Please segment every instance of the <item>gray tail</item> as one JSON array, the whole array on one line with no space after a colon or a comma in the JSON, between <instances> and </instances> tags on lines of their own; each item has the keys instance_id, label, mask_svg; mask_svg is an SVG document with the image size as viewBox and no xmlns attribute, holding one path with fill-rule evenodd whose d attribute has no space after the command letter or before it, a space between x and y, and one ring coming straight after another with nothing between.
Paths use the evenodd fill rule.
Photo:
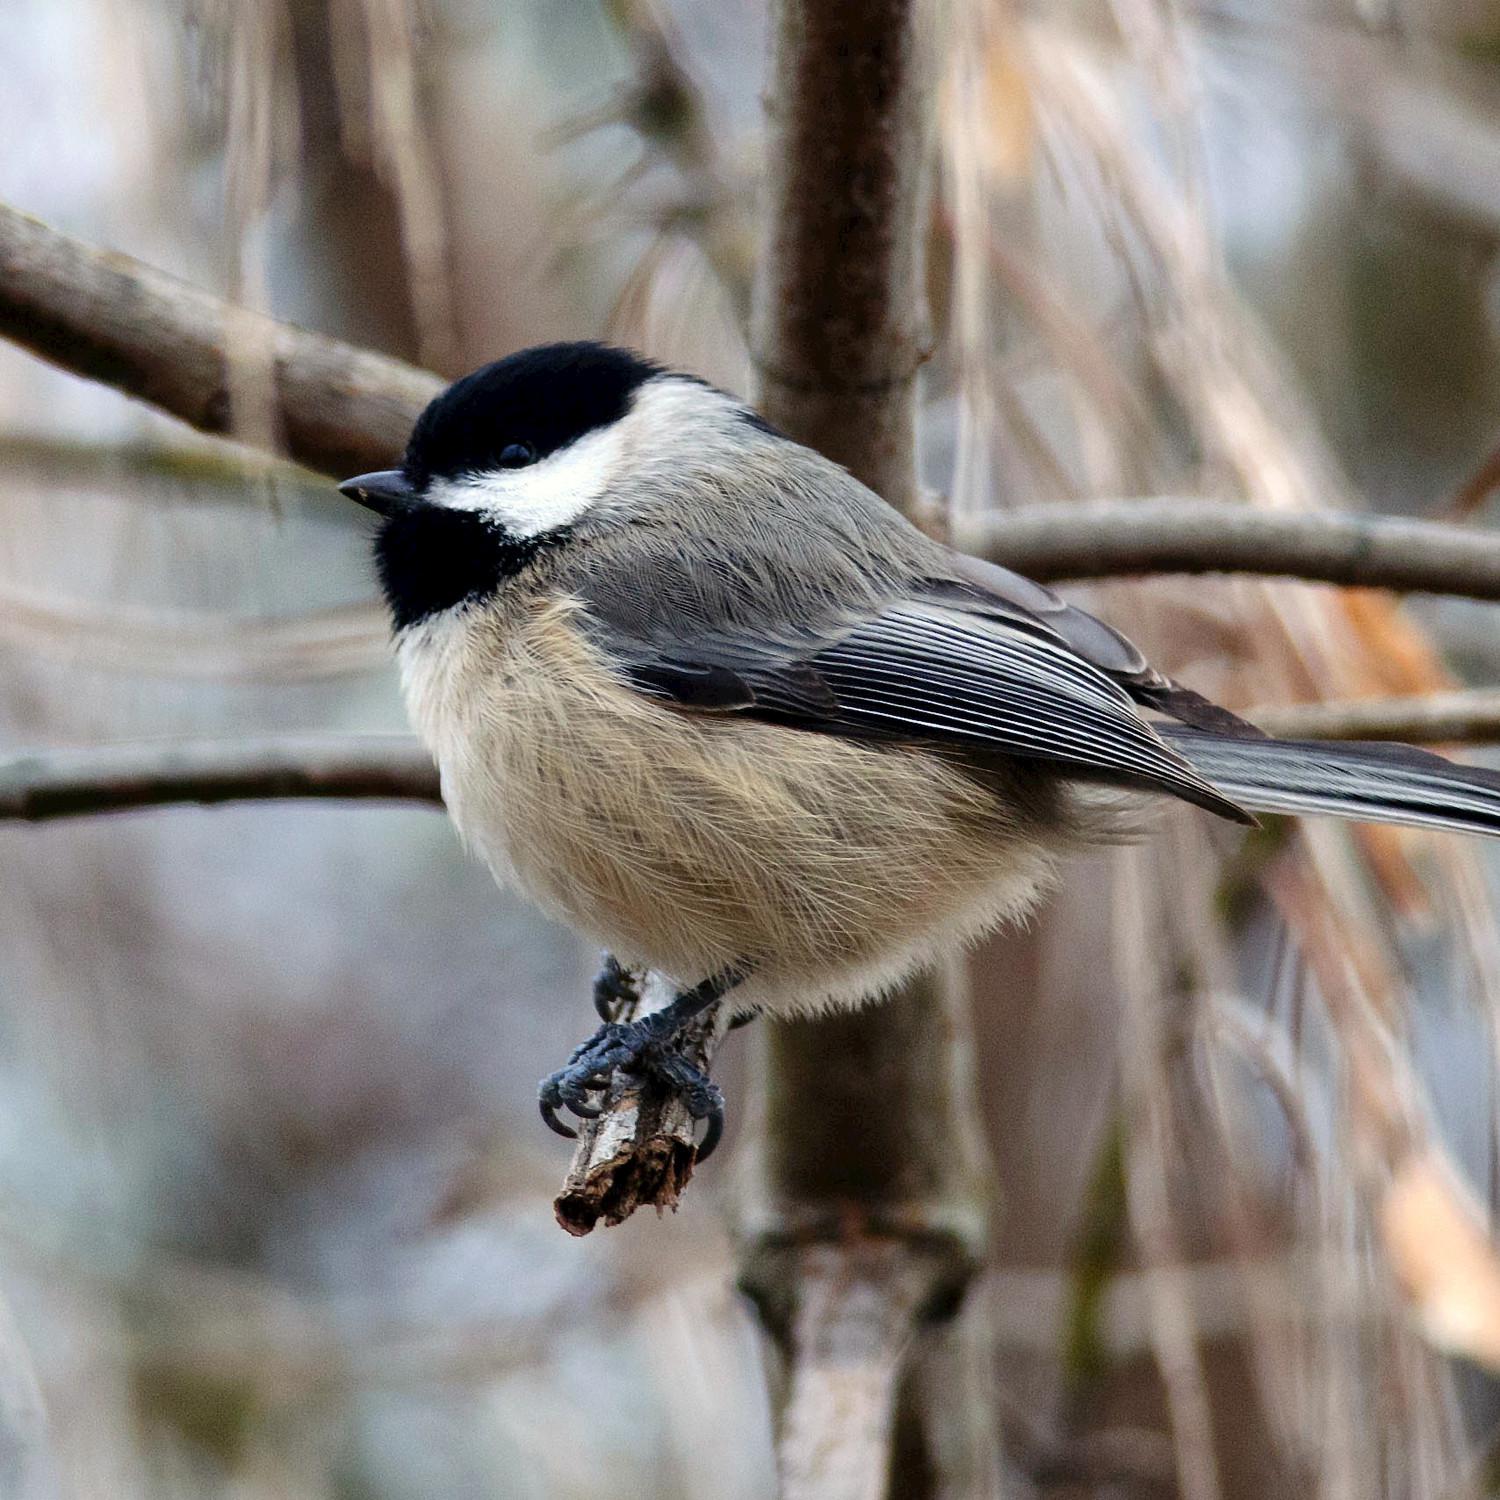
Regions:
<instances>
[{"instance_id":1,"label":"gray tail","mask_svg":"<svg viewBox=\"0 0 1500 1500\"><path fill-rule=\"evenodd\" d=\"M1230 735L1173 724L1157 724L1156 731L1222 792L1254 812L1301 814L1328 814L1348 819L1500 836L1500 772L1454 763L1427 752L1393 743L1295 741Z\"/></svg>"}]
</instances>

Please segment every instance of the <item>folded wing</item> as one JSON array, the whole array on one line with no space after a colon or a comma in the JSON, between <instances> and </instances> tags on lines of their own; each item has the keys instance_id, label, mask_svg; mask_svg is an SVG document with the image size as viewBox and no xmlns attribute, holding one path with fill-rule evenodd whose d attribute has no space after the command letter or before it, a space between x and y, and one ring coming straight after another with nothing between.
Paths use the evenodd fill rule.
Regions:
<instances>
[{"instance_id":1,"label":"folded wing","mask_svg":"<svg viewBox=\"0 0 1500 1500\"><path fill-rule=\"evenodd\" d=\"M601 640L641 691L669 699L687 711L730 712L848 737L921 743L1050 764L1082 778L1161 791L1241 822L1253 821L1157 734L1120 681L1080 653L1048 625L1022 614L971 608L962 600L940 602L931 595L896 599L877 613L774 634L707 628L657 644L607 631Z\"/></svg>"}]
</instances>

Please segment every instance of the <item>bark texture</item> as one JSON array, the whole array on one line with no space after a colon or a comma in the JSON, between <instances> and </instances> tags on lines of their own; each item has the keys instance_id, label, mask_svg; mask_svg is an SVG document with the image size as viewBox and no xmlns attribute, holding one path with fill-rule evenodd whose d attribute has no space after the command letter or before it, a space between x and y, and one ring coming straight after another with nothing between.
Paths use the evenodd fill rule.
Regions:
<instances>
[{"instance_id":1,"label":"bark texture","mask_svg":"<svg viewBox=\"0 0 1500 1500\"><path fill-rule=\"evenodd\" d=\"M939 1313L952 1313L982 1256L987 1224L976 1109L970 1092L965 1012L956 985L929 973L885 1003L861 1013L765 1027L760 1036L762 1093L754 1163L741 1211L744 1282L780 1349L784 1368L778 1461L785 1500L870 1500L896 1493L913 1500L939 1483L929 1456L944 1450L936 1404L903 1400L916 1348ZM752 324L760 409L779 428L841 463L895 506L912 514L918 499L915 442L917 380L927 347L922 258L929 134L934 118L930 13L910 0L781 0L774 8L763 239ZM914 1450L930 1460L907 1464L897 1456Z\"/></svg>"},{"instance_id":2,"label":"bark texture","mask_svg":"<svg viewBox=\"0 0 1500 1500\"><path fill-rule=\"evenodd\" d=\"M441 807L437 773L428 755L412 737L401 735L325 735L225 741L164 740L102 745L90 748L39 752L0 760L0 821L39 822L185 803L207 805L249 800L308 798L412 800Z\"/></svg>"},{"instance_id":3,"label":"bark texture","mask_svg":"<svg viewBox=\"0 0 1500 1500\"><path fill-rule=\"evenodd\" d=\"M559 1225L573 1236L585 1236L600 1224L616 1226L645 1206L661 1212L675 1210L697 1164L696 1140L703 1128L692 1119L681 1096L658 1088L643 1088L639 1081L617 1072L601 1101L603 1111L596 1120L578 1121L579 1141L568 1174L553 1206ZM683 1033L684 1048L695 1065L708 1070L729 1019L720 1005L696 1019ZM670 1002L673 994L659 976L652 975L645 982L642 1005L629 1007L616 1018L625 1021Z\"/></svg>"},{"instance_id":4,"label":"bark texture","mask_svg":"<svg viewBox=\"0 0 1500 1500\"><path fill-rule=\"evenodd\" d=\"M792 435L822 434L819 446L905 509L917 512L911 397L927 344L918 291L919 239L904 247L883 227L886 213L910 213L894 186L898 177L920 193L922 151L892 132L898 117L920 138L924 127L903 84L919 53L913 35L899 45L875 45L875 13L888 20L900 5L850 5L848 44L869 40L869 56L851 50L851 70L870 85L869 95L800 62L826 113L805 102L775 109L780 131L799 151L819 191L832 191L845 176L830 149L839 112L864 104L889 119L868 136L840 135L849 151L847 185L834 202L795 187L804 177L779 160L767 190L786 212L768 219L765 278L755 321L762 403ZM87 245L0 203L0 335L72 373L102 382L210 434L233 436L226 331L232 324L274 352L278 453L337 478L396 460L419 410L443 384L438 376L401 361L247 311L129 257ZM958 546L1046 581L1166 573L1241 573L1500 600L1500 538L1480 528L1341 512L1267 514L1234 504L1185 499L1143 499L1003 513L971 520L953 539ZM828 17L783 16L777 57L844 43ZM804 262L814 296L789 272ZM860 330L890 330L879 350ZM833 310L820 320L819 297Z\"/></svg>"},{"instance_id":5,"label":"bark texture","mask_svg":"<svg viewBox=\"0 0 1500 1500\"><path fill-rule=\"evenodd\" d=\"M751 330L761 409L785 430L849 467L899 509L912 510L916 500L914 433L916 379L929 347L921 280L922 255L921 212L933 103L921 24L911 0L789 1L774 7L762 248Z\"/></svg>"},{"instance_id":6,"label":"bark texture","mask_svg":"<svg viewBox=\"0 0 1500 1500\"><path fill-rule=\"evenodd\" d=\"M1500 600L1500 538L1485 529L1341 511L1269 512L1234 503L1171 499L1141 499L1029 508L969 521L953 539L958 546L1044 582L1153 574L1243 573L1406 592L1454 593L1478 599Z\"/></svg>"},{"instance_id":7,"label":"bark texture","mask_svg":"<svg viewBox=\"0 0 1500 1500\"><path fill-rule=\"evenodd\" d=\"M204 432L232 437L235 430L228 347L266 350L274 377L273 415L279 453L316 470L341 478L397 461L416 416L442 383L435 375L385 356L238 308L129 257L92 248L8 206L0 206L0 335L65 368L140 399Z\"/></svg>"}]
</instances>

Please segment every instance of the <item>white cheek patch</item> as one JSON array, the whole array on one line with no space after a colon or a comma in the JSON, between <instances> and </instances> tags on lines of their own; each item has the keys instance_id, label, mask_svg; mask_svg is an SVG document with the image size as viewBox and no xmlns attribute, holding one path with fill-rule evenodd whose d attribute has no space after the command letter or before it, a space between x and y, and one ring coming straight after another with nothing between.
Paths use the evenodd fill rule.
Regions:
<instances>
[{"instance_id":1,"label":"white cheek patch","mask_svg":"<svg viewBox=\"0 0 1500 1500\"><path fill-rule=\"evenodd\" d=\"M433 480L426 497L438 505L488 515L516 537L537 537L575 522L604 496L608 480L619 456L621 439L617 425L591 431L562 449L524 468L495 470L454 479Z\"/></svg>"}]
</instances>

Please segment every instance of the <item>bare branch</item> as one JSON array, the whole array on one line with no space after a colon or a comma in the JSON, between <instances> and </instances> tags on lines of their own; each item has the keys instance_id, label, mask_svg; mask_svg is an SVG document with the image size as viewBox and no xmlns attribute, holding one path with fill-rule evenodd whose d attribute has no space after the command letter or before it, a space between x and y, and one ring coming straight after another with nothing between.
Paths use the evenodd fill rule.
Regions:
<instances>
[{"instance_id":1,"label":"bare branch","mask_svg":"<svg viewBox=\"0 0 1500 1500\"><path fill-rule=\"evenodd\" d=\"M893 1241L873 1241L847 1247L811 1246L795 1253L794 1279L800 1295L786 1342L789 1349L789 1386L779 1447L782 1494L824 1500L859 1500L886 1494L891 1465L897 1390L912 1329L932 1295L934 1280L951 1268L941 1257L931 1258Z\"/></svg>"},{"instance_id":2,"label":"bare branch","mask_svg":"<svg viewBox=\"0 0 1500 1500\"><path fill-rule=\"evenodd\" d=\"M218 741L160 740L41 751L0 759L0 821L41 822L175 805L285 799L397 800L442 805L434 767L414 737L398 734L326 734ZM1340 740L1398 740L1413 743L1488 743L1500 741L1500 690L1470 690L1412 698L1384 698L1260 707L1247 711L1251 720L1272 734L1288 738ZM563 1197L582 1191L603 1203L606 1196L625 1192L596 1175L606 1159L613 1161L611 1180L625 1169L616 1157L622 1136L691 1142L693 1129L685 1114L627 1091L584 1136L589 1149L580 1156ZM706 1064L716 1049L720 1032L707 1030L696 1040ZM671 1207L653 1191L640 1200ZM586 1213L582 1201L569 1214Z\"/></svg>"},{"instance_id":3,"label":"bare branch","mask_svg":"<svg viewBox=\"0 0 1500 1500\"><path fill-rule=\"evenodd\" d=\"M440 386L438 377L393 359L238 308L129 257L92 248L8 206L0 205L0 335L73 373L102 382L211 434L233 435L226 343L229 327L257 326L256 342L272 350L275 374L275 417L281 453L314 469L339 477L389 464L400 455L416 415Z\"/></svg>"},{"instance_id":4,"label":"bare branch","mask_svg":"<svg viewBox=\"0 0 1500 1500\"><path fill-rule=\"evenodd\" d=\"M1335 511L1276 513L1231 503L1178 499L1144 499L1025 509L981 517L958 526L954 544L1045 582L1165 573L1242 573L1408 592L1434 592L1500 602L1500 537L1493 532L1448 524Z\"/></svg>"},{"instance_id":5,"label":"bare branch","mask_svg":"<svg viewBox=\"0 0 1500 1500\"><path fill-rule=\"evenodd\" d=\"M988 1218L966 1012L952 974L926 974L871 1010L768 1028L760 1040L765 1091L753 1185L742 1203L743 1278L789 1365L781 1409L780 1492L790 1500L863 1500L891 1491L908 1500L958 1486L957 1474L993 1468L991 1424L944 1423L944 1413L983 1396L956 1376L952 1340L930 1331L939 1313L953 1313L983 1252ZM930 12L915 0L781 0L774 6L763 237L751 328L760 408L779 428L831 457L908 515L918 503L915 439L918 371L929 350L923 268L930 133L934 120ZM928 1377L946 1359L948 1379L915 1380L921 1348Z\"/></svg>"},{"instance_id":6,"label":"bare branch","mask_svg":"<svg viewBox=\"0 0 1500 1500\"><path fill-rule=\"evenodd\" d=\"M285 455L336 477L393 461L421 407L440 386L439 377L387 357L242 310L127 256L96 250L0 203L0 334L73 373L111 385L208 433L232 434L224 344L228 322L258 318L275 350L278 421ZM875 226L892 206L891 173L915 171L905 139L923 128L916 118L882 119L862 142L829 135L822 112L800 104L786 123L820 192L835 192L857 146L881 163L886 186L870 199L858 257L826 229L815 203L830 201L777 187L788 214L766 253L775 266L801 265L806 278L780 273L761 303L781 310L758 324L764 405L783 411L783 425L846 462L895 503L914 509L913 487L893 476L909 466L912 439L911 396L925 344L920 318L884 288L884 278L911 288L914 260ZM1500 543L1491 533L1437 523L1336 512L1267 514L1247 507L1196 500L1153 499L1041 508L979 518L962 526L955 543L1045 581L1172 572L1236 572L1500 600ZM848 310L823 320L816 305L824 295Z\"/></svg>"},{"instance_id":7,"label":"bare branch","mask_svg":"<svg viewBox=\"0 0 1500 1500\"><path fill-rule=\"evenodd\" d=\"M1247 717L1268 732L1282 738L1322 740L1389 740L1421 744L1492 743L1500 741L1500 690L1483 689L1430 694L1422 697L1375 698L1275 706L1247 710Z\"/></svg>"},{"instance_id":8,"label":"bare branch","mask_svg":"<svg viewBox=\"0 0 1500 1500\"><path fill-rule=\"evenodd\" d=\"M38 822L184 803L204 805L251 800L302 798L405 800L441 806L436 770L414 738L406 735L321 735L226 741L146 741L34 753L0 760L0 820Z\"/></svg>"},{"instance_id":9,"label":"bare branch","mask_svg":"<svg viewBox=\"0 0 1500 1500\"><path fill-rule=\"evenodd\" d=\"M915 434L916 382L930 345L921 273L923 255L924 167L932 121L928 67L910 0L782 0L775 8L762 243L750 342L759 376L759 405L786 431L844 464L896 507L909 512L916 503Z\"/></svg>"},{"instance_id":10,"label":"bare branch","mask_svg":"<svg viewBox=\"0 0 1500 1500\"><path fill-rule=\"evenodd\" d=\"M699 1129L681 1097L658 1088L643 1088L640 1081L618 1073L612 1078L599 1118L583 1122L572 1165L553 1206L558 1222L568 1233L583 1237L598 1225L617 1226L642 1206L674 1211L692 1175L696 1159L695 1137ZM698 1067L707 1070L728 1026L730 1011L721 1004L693 1022L680 1034L685 1052ZM645 1003L617 1017L625 1021L671 1001L672 989L660 976L651 975L645 987Z\"/></svg>"}]
</instances>

